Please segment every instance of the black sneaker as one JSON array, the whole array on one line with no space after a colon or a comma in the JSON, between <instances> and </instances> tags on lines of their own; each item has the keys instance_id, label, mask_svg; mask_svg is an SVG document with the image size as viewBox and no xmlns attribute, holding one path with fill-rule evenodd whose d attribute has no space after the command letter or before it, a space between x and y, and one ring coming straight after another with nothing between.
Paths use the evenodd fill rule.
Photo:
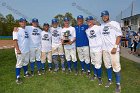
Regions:
<instances>
[{"instance_id":1,"label":"black sneaker","mask_svg":"<svg viewBox=\"0 0 140 93\"><path fill-rule=\"evenodd\" d=\"M20 77L16 79L16 83L18 84L22 84L23 83Z\"/></svg>"},{"instance_id":2,"label":"black sneaker","mask_svg":"<svg viewBox=\"0 0 140 93\"><path fill-rule=\"evenodd\" d=\"M73 71L69 68L67 72L65 73L68 74L69 74Z\"/></svg>"},{"instance_id":3,"label":"black sneaker","mask_svg":"<svg viewBox=\"0 0 140 93\"><path fill-rule=\"evenodd\" d=\"M31 71L31 76L34 76L34 71Z\"/></svg>"},{"instance_id":4,"label":"black sneaker","mask_svg":"<svg viewBox=\"0 0 140 93\"><path fill-rule=\"evenodd\" d=\"M112 83L111 79L110 81L109 79L105 86L106 88L110 87L110 86Z\"/></svg>"},{"instance_id":5,"label":"black sneaker","mask_svg":"<svg viewBox=\"0 0 140 93\"><path fill-rule=\"evenodd\" d=\"M27 73L28 74L24 74L24 77L29 78L31 77L31 74Z\"/></svg>"},{"instance_id":6,"label":"black sneaker","mask_svg":"<svg viewBox=\"0 0 140 93\"><path fill-rule=\"evenodd\" d=\"M96 75L93 76L89 79L92 81L93 81L98 78L97 77Z\"/></svg>"},{"instance_id":7,"label":"black sneaker","mask_svg":"<svg viewBox=\"0 0 140 93\"><path fill-rule=\"evenodd\" d=\"M38 76L41 76L41 72L38 70L37 74L38 72Z\"/></svg>"},{"instance_id":8,"label":"black sneaker","mask_svg":"<svg viewBox=\"0 0 140 93\"><path fill-rule=\"evenodd\" d=\"M116 84L116 86L115 93L121 93L121 86L118 84Z\"/></svg>"},{"instance_id":9,"label":"black sneaker","mask_svg":"<svg viewBox=\"0 0 140 93\"><path fill-rule=\"evenodd\" d=\"M102 79L100 78L98 78L98 84L99 86L103 84Z\"/></svg>"}]
</instances>

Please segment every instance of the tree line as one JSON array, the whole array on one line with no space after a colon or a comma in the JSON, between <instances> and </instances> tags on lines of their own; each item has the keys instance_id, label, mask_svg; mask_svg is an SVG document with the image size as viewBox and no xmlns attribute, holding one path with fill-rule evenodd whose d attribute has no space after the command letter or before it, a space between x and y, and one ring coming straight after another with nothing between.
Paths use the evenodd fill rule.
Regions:
<instances>
[{"instance_id":1,"label":"tree line","mask_svg":"<svg viewBox=\"0 0 140 93\"><path fill-rule=\"evenodd\" d=\"M18 22L17 18L16 20L12 14L7 14L9 15L3 16L0 12L0 36L11 36L12 34L13 29L14 27L18 27L19 26ZM64 17L68 17L70 20L70 24L73 26L77 25L76 24L76 20L73 16L72 13L67 12L67 14L66 12L63 16L63 14L59 14L53 17L56 18L59 20L59 26L63 26L63 19ZM27 25L30 25L29 21L28 23L27 21Z\"/></svg>"}]
</instances>

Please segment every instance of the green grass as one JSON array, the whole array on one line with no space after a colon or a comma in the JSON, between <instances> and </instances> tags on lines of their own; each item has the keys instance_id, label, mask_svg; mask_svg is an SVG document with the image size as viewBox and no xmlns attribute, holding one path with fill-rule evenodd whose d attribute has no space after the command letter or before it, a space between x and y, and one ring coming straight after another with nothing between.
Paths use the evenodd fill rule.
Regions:
<instances>
[{"instance_id":1,"label":"green grass","mask_svg":"<svg viewBox=\"0 0 140 93\"><path fill-rule=\"evenodd\" d=\"M61 72L59 72L56 74L47 72L46 75L39 76L35 75L34 77L28 78L23 78L24 84L18 85L15 82L15 67L16 61L13 49L9 49L7 50L0 50L0 93L114 93L115 85L115 79L113 74L113 85L109 88L105 88L104 86L107 80L106 75L105 69L103 67L103 84L102 86L98 86L98 84L97 80L95 81L91 81L85 76L79 76L81 75L75 76L74 73L67 75ZM122 93L140 93L140 64L136 63L133 62L127 59L121 57L122 71L121 73L122 77ZM23 77L23 73L22 76Z\"/></svg>"}]
</instances>

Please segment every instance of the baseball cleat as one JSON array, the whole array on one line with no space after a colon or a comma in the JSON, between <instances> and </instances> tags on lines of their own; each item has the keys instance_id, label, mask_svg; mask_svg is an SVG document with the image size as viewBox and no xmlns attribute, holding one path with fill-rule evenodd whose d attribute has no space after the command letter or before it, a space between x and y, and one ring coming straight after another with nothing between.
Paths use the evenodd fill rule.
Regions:
<instances>
[{"instance_id":1,"label":"baseball cleat","mask_svg":"<svg viewBox=\"0 0 140 93\"><path fill-rule=\"evenodd\" d=\"M92 81L93 81L98 77L95 75L89 79L91 80Z\"/></svg>"},{"instance_id":2,"label":"baseball cleat","mask_svg":"<svg viewBox=\"0 0 140 93\"><path fill-rule=\"evenodd\" d=\"M34 76L34 72L32 70L31 72L31 76Z\"/></svg>"},{"instance_id":3,"label":"baseball cleat","mask_svg":"<svg viewBox=\"0 0 140 93\"><path fill-rule=\"evenodd\" d=\"M62 68L62 72L65 72L65 68Z\"/></svg>"},{"instance_id":4,"label":"baseball cleat","mask_svg":"<svg viewBox=\"0 0 140 93\"><path fill-rule=\"evenodd\" d=\"M56 68L55 67L54 72L58 72L58 68Z\"/></svg>"},{"instance_id":5,"label":"baseball cleat","mask_svg":"<svg viewBox=\"0 0 140 93\"><path fill-rule=\"evenodd\" d=\"M32 75L28 73L23 76L29 78L32 77L30 76Z\"/></svg>"},{"instance_id":6,"label":"baseball cleat","mask_svg":"<svg viewBox=\"0 0 140 93\"><path fill-rule=\"evenodd\" d=\"M100 78L98 78L98 84L99 86L103 84L102 79Z\"/></svg>"},{"instance_id":7,"label":"baseball cleat","mask_svg":"<svg viewBox=\"0 0 140 93\"><path fill-rule=\"evenodd\" d=\"M84 75L85 73L85 71L83 70L81 70L81 75Z\"/></svg>"},{"instance_id":8,"label":"baseball cleat","mask_svg":"<svg viewBox=\"0 0 140 93\"><path fill-rule=\"evenodd\" d=\"M40 75L41 77L41 72L40 71L37 72L39 77Z\"/></svg>"},{"instance_id":9,"label":"baseball cleat","mask_svg":"<svg viewBox=\"0 0 140 93\"><path fill-rule=\"evenodd\" d=\"M21 79L22 78L17 78L16 81L17 84L22 84L23 83Z\"/></svg>"},{"instance_id":10,"label":"baseball cleat","mask_svg":"<svg viewBox=\"0 0 140 93\"><path fill-rule=\"evenodd\" d=\"M44 75L45 74L45 70L43 68L42 70L42 74Z\"/></svg>"},{"instance_id":11,"label":"baseball cleat","mask_svg":"<svg viewBox=\"0 0 140 93\"><path fill-rule=\"evenodd\" d=\"M115 93L121 93L121 86L118 84L116 84L116 86Z\"/></svg>"},{"instance_id":12,"label":"baseball cleat","mask_svg":"<svg viewBox=\"0 0 140 93\"><path fill-rule=\"evenodd\" d=\"M107 83L105 86L106 88L110 87L110 86L112 83L111 79L110 81L109 79Z\"/></svg>"},{"instance_id":13,"label":"baseball cleat","mask_svg":"<svg viewBox=\"0 0 140 93\"><path fill-rule=\"evenodd\" d=\"M52 72L52 68L48 68L50 69L47 71Z\"/></svg>"}]
</instances>

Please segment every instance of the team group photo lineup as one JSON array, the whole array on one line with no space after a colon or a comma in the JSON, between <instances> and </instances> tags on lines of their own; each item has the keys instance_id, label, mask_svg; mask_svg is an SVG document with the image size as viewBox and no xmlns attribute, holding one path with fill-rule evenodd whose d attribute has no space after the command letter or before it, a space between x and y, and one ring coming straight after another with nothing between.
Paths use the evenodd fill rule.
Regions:
<instances>
[{"instance_id":1,"label":"team group photo lineup","mask_svg":"<svg viewBox=\"0 0 140 93\"><path fill-rule=\"evenodd\" d=\"M39 19L33 18L31 22L31 25L27 25L27 21L25 18L21 18L18 20L19 24L19 27L14 27L13 32L13 38L15 50L16 61L15 72L16 80L15 80L17 84L21 84L27 81L26 80L22 81L21 70L23 69L25 78L36 77L36 75L46 75L47 78L47 73L51 73L54 74L60 72L68 75L73 72L77 77L80 76L85 75L92 81L97 80L100 88L104 82L104 86L107 88L111 86L113 81L115 85L116 83L115 93L121 93L121 80L120 49L120 43L122 35L121 27L119 22L114 21L110 20L110 14L108 10L103 10L100 15L102 22L97 24L96 19L92 16L88 16L86 17L82 15L77 15L76 18L77 23L75 27L71 25L71 21L69 17L63 17L63 26L59 27L59 20L56 18L52 18L51 23L45 22L42 27L43 28L39 27ZM105 79L107 76L106 82L102 81L102 69L103 65L105 68L107 73ZM112 80L112 76L113 72L115 75L115 81Z\"/></svg>"}]
</instances>

